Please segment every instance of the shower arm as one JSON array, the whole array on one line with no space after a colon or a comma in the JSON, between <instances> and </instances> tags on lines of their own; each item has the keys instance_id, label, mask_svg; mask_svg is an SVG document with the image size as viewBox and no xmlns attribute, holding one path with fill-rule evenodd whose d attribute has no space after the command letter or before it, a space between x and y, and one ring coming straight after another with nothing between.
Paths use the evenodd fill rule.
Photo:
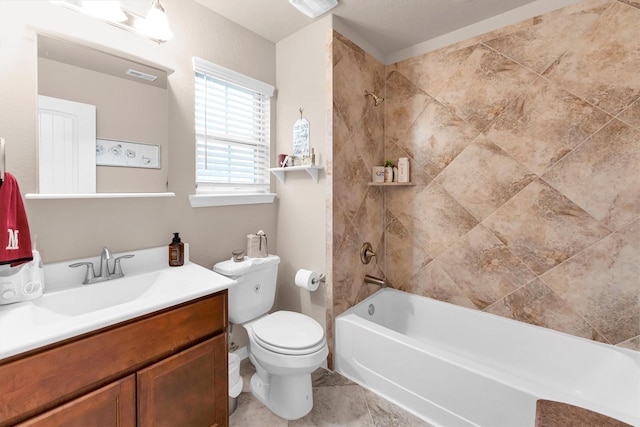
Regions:
<instances>
[{"instance_id":1,"label":"shower arm","mask_svg":"<svg viewBox=\"0 0 640 427\"><path fill-rule=\"evenodd\" d=\"M370 96L374 99L374 106L379 106L384 100L384 98L377 96L375 93L364 90L364 95L365 97Z\"/></svg>"}]
</instances>

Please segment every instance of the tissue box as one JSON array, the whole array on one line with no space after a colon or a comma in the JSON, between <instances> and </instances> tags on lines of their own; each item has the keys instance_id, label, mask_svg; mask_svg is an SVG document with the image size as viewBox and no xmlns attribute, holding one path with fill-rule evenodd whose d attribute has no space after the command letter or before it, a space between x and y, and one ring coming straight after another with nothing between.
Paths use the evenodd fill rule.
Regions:
<instances>
[{"instance_id":1,"label":"tissue box","mask_svg":"<svg viewBox=\"0 0 640 427\"><path fill-rule=\"evenodd\" d=\"M247 256L253 258L263 258L268 256L267 237L265 233L261 229L255 234L251 234L247 235Z\"/></svg>"}]
</instances>

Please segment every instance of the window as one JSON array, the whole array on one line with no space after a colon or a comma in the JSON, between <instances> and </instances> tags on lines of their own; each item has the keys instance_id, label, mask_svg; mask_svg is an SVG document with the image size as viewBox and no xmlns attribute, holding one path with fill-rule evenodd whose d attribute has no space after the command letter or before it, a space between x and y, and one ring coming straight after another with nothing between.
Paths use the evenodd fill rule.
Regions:
<instances>
[{"instance_id":1,"label":"window","mask_svg":"<svg viewBox=\"0 0 640 427\"><path fill-rule=\"evenodd\" d=\"M204 206L272 202L275 195L270 193L270 99L274 91L272 86L198 58L194 58L195 90L196 178L196 196L192 196L192 207L204 202Z\"/></svg>"}]
</instances>

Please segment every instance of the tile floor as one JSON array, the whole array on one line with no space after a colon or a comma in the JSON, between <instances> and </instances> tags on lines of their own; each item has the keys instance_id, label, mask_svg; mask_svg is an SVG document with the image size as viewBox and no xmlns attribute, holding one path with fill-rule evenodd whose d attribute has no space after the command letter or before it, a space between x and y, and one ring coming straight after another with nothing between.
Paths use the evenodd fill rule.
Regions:
<instances>
[{"instance_id":1,"label":"tile floor","mask_svg":"<svg viewBox=\"0 0 640 427\"><path fill-rule=\"evenodd\" d=\"M298 420L292 421L285 420L273 414L252 395L249 388L249 381L255 370L248 359L244 359L241 364L240 372L243 379L243 390L238 399L237 410L230 416L230 427L278 427L345 426L362 427L377 426L392 427L396 426L409 427L430 425L379 396L369 391L338 374L330 372L321 368L312 374L314 399L314 407L308 415Z\"/></svg>"}]
</instances>

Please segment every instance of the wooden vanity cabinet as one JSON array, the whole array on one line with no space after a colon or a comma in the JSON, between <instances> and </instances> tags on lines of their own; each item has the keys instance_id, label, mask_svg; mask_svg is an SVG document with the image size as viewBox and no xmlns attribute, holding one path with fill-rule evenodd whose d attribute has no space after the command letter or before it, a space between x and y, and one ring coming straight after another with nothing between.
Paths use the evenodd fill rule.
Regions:
<instances>
[{"instance_id":1,"label":"wooden vanity cabinet","mask_svg":"<svg viewBox=\"0 0 640 427\"><path fill-rule=\"evenodd\" d=\"M117 381L59 407L19 424L20 427L74 427L107 426L130 427L136 426L136 412L135 375L131 375L123 379Z\"/></svg>"},{"instance_id":2,"label":"wooden vanity cabinet","mask_svg":"<svg viewBox=\"0 0 640 427\"><path fill-rule=\"evenodd\" d=\"M0 426L40 427L51 426L69 427L190 426L228 426L227 297L227 290L218 293L72 339L43 349L0 361Z\"/></svg>"},{"instance_id":3,"label":"wooden vanity cabinet","mask_svg":"<svg viewBox=\"0 0 640 427\"><path fill-rule=\"evenodd\" d=\"M226 414L228 410L227 388L215 380L220 377L227 379L227 370L215 365L217 361L225 356L221 353L226 353L226 342L223 336L219 336L182 352L142 370L137 373L138 407L139 427L208 426L214 425L220 414ZM221 395L226 398L220 400Z\"/></svg>"}]
</instances>

